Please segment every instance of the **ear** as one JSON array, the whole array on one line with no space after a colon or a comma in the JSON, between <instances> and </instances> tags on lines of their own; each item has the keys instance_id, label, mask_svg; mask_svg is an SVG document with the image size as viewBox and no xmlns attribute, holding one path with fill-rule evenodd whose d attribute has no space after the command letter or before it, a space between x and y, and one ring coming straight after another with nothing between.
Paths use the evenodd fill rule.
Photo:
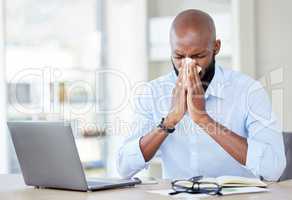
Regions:
<instances>
[{"instance_id":1,"label":"ear","mask_svg":"<svg viewBox=\"0 0 292 200\"><path fill-rule=\"evenodd\" d=\"M221 41L222 40L218 39L215 41L214 53L216 56L219 52L221 47Z\"/></svg>"}]
</instances>

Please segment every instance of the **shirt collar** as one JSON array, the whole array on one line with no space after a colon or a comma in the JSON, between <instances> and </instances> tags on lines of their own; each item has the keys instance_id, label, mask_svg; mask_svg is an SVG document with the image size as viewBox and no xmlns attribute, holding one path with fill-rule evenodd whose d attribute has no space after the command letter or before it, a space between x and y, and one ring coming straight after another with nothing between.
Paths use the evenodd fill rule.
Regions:
<instances>
[{"instance_id":1,"label":"shirt collar","mask_svg":"<svg viewBox=\"0 0 292 200\"><path fill-rule=\"evenodd\" d=\"M211 81L205 93L205 98L207 99L210 95L216 97L223 99L225 98L224 91L224 73L222 69L219 65L215 64L215 73L212 80Z\"/></svg>"}]
</instances>

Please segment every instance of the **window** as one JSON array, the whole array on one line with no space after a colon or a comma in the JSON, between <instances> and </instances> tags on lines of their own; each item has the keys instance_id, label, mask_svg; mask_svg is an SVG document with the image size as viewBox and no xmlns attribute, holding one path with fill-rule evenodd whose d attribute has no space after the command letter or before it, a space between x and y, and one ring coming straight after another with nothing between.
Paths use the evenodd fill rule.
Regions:
<instances>
[{"instance_id":1,"label":"window","mask_svg":"<svg viewBox=\"0 0 292 200\"><path fill-rule=\"evenodd\" d=\"M102 50L101 0L24 0L7 0L5 3L5 33L7 95L7 100L8 104L7 109L8 120L57 120L61 119L76 120L79 127L87 123L95 124L98 120L93 108L85 112L76 113L72 114L72 110L85 110L88 103L93 107L98 106L98 100L96 97L97 83L94 71L101 66ZM12 157L10 163L10 172L18 171L15 157ZM101 159L101 153L96 152L96 156L91 156L92 159ZM84 129L82 134L89 134ZM11 144L9 150L13 151ZM13 152L9 155L15 155Z\"/></svg>"}]
</instances>

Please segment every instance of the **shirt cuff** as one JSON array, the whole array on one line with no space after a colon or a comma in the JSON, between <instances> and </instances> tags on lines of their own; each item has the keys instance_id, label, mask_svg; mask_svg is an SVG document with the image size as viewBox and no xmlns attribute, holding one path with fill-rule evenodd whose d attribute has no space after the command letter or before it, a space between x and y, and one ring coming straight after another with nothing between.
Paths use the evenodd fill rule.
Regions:
<instances>
[{"instance_id":1,"label":"shirt cuff","mask_svg":"<svg viewBox=\"0 0 292 200\"><path fill-rule=\"evenodd\" d=\"M267 147L267 145L263 143L256 141L252 139L247 139L248 146L247 155L246 165L245 167L251 171L254 175L259 177L260 175L260 169L262 158L263 160L264 153Z\"/></svg>"},{"instance_id":2,"label":"shirt cuff","mask_svg":"<svg viewBox=\"0 0 292 200\"><path fill-rule=\"evenodd\" d=\"M142 137L130 141L127 145L127 149L126 147L124 154L127 158L127 163L129 163L129 168L133 175L142 169L146 168L147 169L149 165L149 162L145 162L142 152L140 148L140 140Z\"/></svg>"}]
</instances>

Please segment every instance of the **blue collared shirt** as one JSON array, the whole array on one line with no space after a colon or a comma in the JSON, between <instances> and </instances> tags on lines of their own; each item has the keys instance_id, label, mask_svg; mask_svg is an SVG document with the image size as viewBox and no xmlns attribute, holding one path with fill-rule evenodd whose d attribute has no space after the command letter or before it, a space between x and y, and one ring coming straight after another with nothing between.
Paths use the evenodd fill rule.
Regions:
<instances>
[{"instance_id":1,"label":"blue collared shirt","mask_svg":"<svg viewBox=\"0 0 292 200\"><path fill-rule=\"evenodd\" d=\"M166 138L155 155L160 157L162 165L163 178L189 178L195 176L201 175L209 177L216 177L224 175L229 175L249 177L262 177L267 180L277 180L281 175L286 165L286 161L284 149L282 131L281 131L276 118L272 111L271 103L265 90L260 83L247 76L236 71L225 69L217 65L215 66L215 74L205 93L206 110L212 118L237 134L247 139L248 147L246 165L242 165L229 154L204 131L195 123L191 119L187 112L183 118L176 127L176 130ZM140 138L154 129L167 114L170 108L172 91L177 78L176 73L172 72L168 74L151 81L144 85L143 92L134 99L134 119L128 136L124 143L119 150L117 161L118 171L121 176L127 178L131 177L141 170L148 167L149 162L145 162L139 144Z\"/></svg>"}]
</instances>

